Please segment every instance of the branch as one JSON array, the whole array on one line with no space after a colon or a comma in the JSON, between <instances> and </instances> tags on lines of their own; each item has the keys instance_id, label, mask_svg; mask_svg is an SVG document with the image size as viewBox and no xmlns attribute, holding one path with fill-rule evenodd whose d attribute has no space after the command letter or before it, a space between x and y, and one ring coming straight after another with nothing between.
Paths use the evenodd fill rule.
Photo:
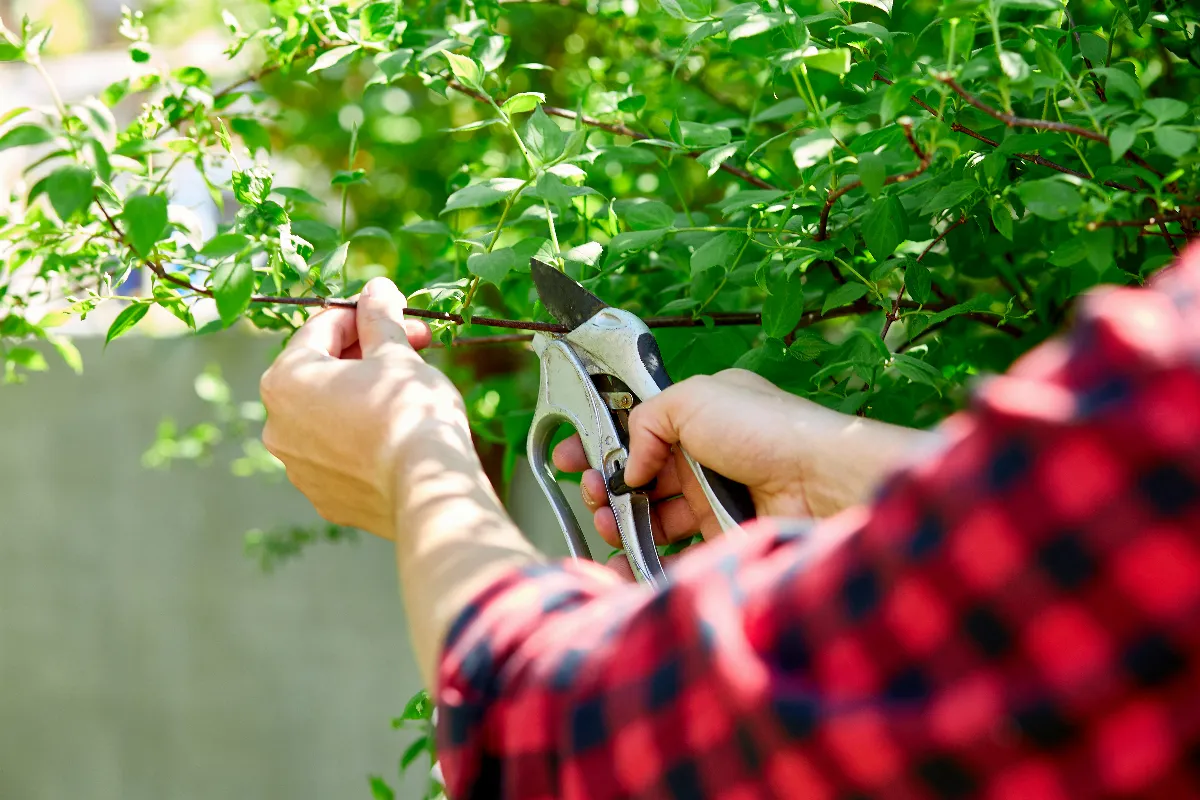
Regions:
<instances>
[{"instance_id":1,"label":"branch","mask_svg":"<svg viewBox=\"0 0 1200 800\"><path fill-rule=\"evenodd\" d=\"M1108 144L1108 137L1101 134L1073 124L1058 121L1019 117L1005 112L988 105L962 87L953 76L943 73L936 78L949 87L969 104L985 114L1011 127L1020 127L1069 133L1101 143Z\"/></svg>"},{"instance_id":2,"label":"branch","mask_svg":"<svg viewBox=\"0 0 1200 800\"><path fill-rule=\"evenodd\" d=\"M926 153L921 150L912 134L912 121L907 118L903 118L897 122L903 129L910 147L918 157L919 163L917 168L907 173L886 177L884 185L908 181L924 173L932 161L932 152ZM838 199L854 189L859 188L862 184L860 180L849 183L830 193L821 210L817 235L813 239L818 242L823 241L827 238L828 217L833 206Z\"/></svg>"},{"instance_id":3,"label":"branch","mask_svg":"<svg viewBox=\"0 0 1200 800\"><path fill-rule=\"evenodd\" d=\"M1103 134L1065 122L1020 117L1006 113L988 105L978 98L965 90L951 75L943 74L936 78L949 87L969 104L989 116L1011 127L1023 127L1041 130L1047 130L1073 134L1105 145L1109 145L1109 138ZM1124 158L1162 178L1163 174L1139 156L1128 150Z\"/></svg>"},{"instance_id":4,"label":"branch","mask_svg":"<svg viewBox=\"0 0 1200 800\"><path fill-rule=\"evenodd\" d=\"M567 109L543 104L542 109L545 114L571 120L579 120L585 125L637 140L644 140L652 138L619 123L609 123L587 115L582 115ZM741 168L725 162L720 165L720 169L737 177L758 188L768 190L777 190L777 187ZM455 81L449 81L447 86L480 102L490 102L486 96ZM698 151L686 154L690 158L697 158L702 152Z\"/></svg>"},{"instance_id":5,"label":"branch","mask_svg":"<svg viewBox=\"0 0 1200 800\"><path fill-rule=\"evenodd\" d=\"M904 293L906 286L906 282L902 282L891 311L887 313L880 335L881 340L885 340L892 324L898 319ZM916 259L918 263L953 230L967 222L968 218L966 214L962 214L958 220L948 226L933 240L925 247ZM931 281L931 286L943 301L950 304L950 298L936 284Z\"/></svg>"},{"instance_id":6,"label":"branch","mask_svg":"<svg viewBox=\"0 0 1200 800\"><path fill-rule=\"evenodd\" d=\"M1094 66L1088 57L1083 54L1083 48L1080 35L1077 31L1073 17L1068 9L1064 9L1065 15L1087 71L1091 74L1091 78L1095 92L1102 103L1106 103L1107 99L1105 91L1094 72Z\"/></svg>"},{"instance_id":7,"label":"branch","mask_svg":"<svg viewBox=\"0 0 1200 800\"><path fill-rule=\"evenodd\" d=\"M1142 228L1157 225L1166 236L1165 224L1172 222L1182 223L1191 219L1200 218L1200 207L1190 207L1184 206L1176 213L1153 216L1143 220L1102 220L1088 223L1087 228L1090 231L1105 227L1133 227Z\"/></svg>"}]
</instances>

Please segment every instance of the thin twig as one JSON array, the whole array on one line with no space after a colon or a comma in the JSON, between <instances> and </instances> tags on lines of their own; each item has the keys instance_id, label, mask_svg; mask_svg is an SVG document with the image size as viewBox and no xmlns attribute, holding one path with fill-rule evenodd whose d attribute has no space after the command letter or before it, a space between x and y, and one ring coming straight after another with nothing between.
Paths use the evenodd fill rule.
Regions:
<instances>
[{"instance_id":1,"label":"thin twig","mask_svg":"<svg viewBox=\"0 0 1200 800\"><path fill-rule=\"evenodd\" d=\"M1081 171L1067 167L1037 154L1019 152L1012 155L1018 159L1086 180L1094 180L1093 176ZM993 147L999 147L1001 143L955 121L950 127L953 132L961 133ZM938 119L942 119L941 115L934 109L914 95L909 100ZM1107 180L1102 184L1113 188L1133 193L1138 191L1135 187L1115 181ZM873 79L891 86L894 82L876 72ZM1135 162L1154 170L1140 159L1134 156Z\"/></svg>"},{"instance_id":2,"label":"thin twig","mask_svg":"<svg viewBox=\"0 0 1200 800\"><path fill-rule=\"evenodd\" d=\"M906 286L906 281L903 281L893 304L892 310L885 317L885 321L880 335L881 340L885 340L891 326L899 317L902 299ZM918 263L952 231L966 222L968 218L966 214L962 214L959 219L949 225L923 249L916 259ZM931 279L931 286L943 301L950 304L950 298Z\"/></svg>"},{"instance_id":3,"label":"thin twig","mask_svg":"<svg viewBox=\"0 0 1200 800\"><path fill-rule=\"evenodd\" d=\"M582 115L568 109L542 104L541 109L548 115L570 120L579 120L585 125L609 132L613 134L639 140L645 140L651 138L622 124L605 122L589 115ZM725 162L720 165L720 169L741 179L758 188L768 190L779 190L774 185L737 166ZM481 102L491 102L486 96L455 81L449 81L447 85L457 91ZM690 158L698 158L702 151L697 151L686 154Z\"/></svg>"},{"instance_id":4,"label":"thin twig","mask_svg":"<svg viewBox=\"0 0 1200 800\"><path fill-rule=\"evenodd\" d=\"M1068 9L1064 9L1069 26L1086 68L1090 74L1094 89L1101 102L1106 103L1107 101L1106 93L1094 71L1094 65L1087 56L1083 54L1083 48L1080 35L1075 25L1073 17Z\"/></svg>"},{"instance_id":5,"label":"thin twig","mask_svg":"<svg viewBox=\"0 0 1200 800\"><path fill-rule=\"evenodd\" d=\"M906 173L890 176L884 180L883 185L887 185L907 181L917 177L927 170L932 160L932 151L927 153L922 151L913 136L911 120L905 118L898 121L904 132L910 146L919 159L918 167ZM814 238L816 242L824 241L827 237L828 218L831 210L836 201L847 193L862 186L861 179L849 183L830 193L820 212L818 231Z\"/></svg>"}]
</instances>

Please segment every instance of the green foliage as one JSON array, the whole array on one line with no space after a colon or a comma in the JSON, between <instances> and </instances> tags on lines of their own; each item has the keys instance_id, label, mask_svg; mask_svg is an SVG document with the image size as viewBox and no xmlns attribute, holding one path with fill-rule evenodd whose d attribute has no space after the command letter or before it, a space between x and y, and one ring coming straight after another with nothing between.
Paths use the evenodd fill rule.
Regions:
<instances>
[{"instance_id":1,"label":"green foliage","mask_svg":"<svg viewBox=\"0 0 1200 800\"><path fill-rule=\"evenodd\" d=\"M645 316L683 313L703 325L661 331L660 341L675 379L738 364L830 407L909 425L931 425L961 405L972 376L1000 369L1061 326L1078 294L1100 283L1137 284L1162 267L1197 229L1200 12L1187 0L1063 4L1057 0L967 0L943 3L671 0L424 4L321 0L228 10L229 54L258 64L251 75L219 83L196 66L157 72L149 67L155 21L129 12L120 31L130 43L131 74L92 99L45 110L16 109L0 122L0 150L29 154L27 178L0 207L0 343L8 381L48 366L30 342L49 339L74 369L79 357L51 328L102 303L128 303L107 337L127 336L155 305L193 329L201 312L213 320L201 333L241 324L287 333L301 325L310 310L260 297L350 296L373 274L393 275L415 307L479 316L546 320L527 275L530 255L552 260L608 301ZM517 351L455 349L447 368L461 378L481 443L502 452L496 478L506 480L522 447L534 398L533 359ZM183 162L198 169L225 210L220 229L203 238L170 196L168 177ZM214 428L165 429L148 462L205 457L228 425L255 423L228 413ZM0 28L0 59L39 64L48 31ZM292 159L304 164L305 186L280 186L274 169ZM442 343L483 333L473 324L435 323ZM68 312L38 318L29 311L53 294L71 300ZM721 327L723 313L761 311L761 326ZM118 297L115 288L134 272L146 278L138 297ZM302 538L285 532L257 552L285 553ZM112 108L133 97L141 111L118 124ZM257 474L272 460L264 454L244 469Z\"/></svg>"}]
</instances>

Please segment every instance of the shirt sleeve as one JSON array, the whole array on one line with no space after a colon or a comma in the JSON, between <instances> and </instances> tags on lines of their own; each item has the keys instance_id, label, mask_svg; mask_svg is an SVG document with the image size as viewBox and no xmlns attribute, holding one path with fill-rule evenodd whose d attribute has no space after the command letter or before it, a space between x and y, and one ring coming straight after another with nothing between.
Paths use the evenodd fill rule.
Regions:
<instances>
[{"instance_id":1,"label":"shirt sleeve","mask_svg":"<svg viewBox=\"0 0 1200 800\"><path fill-rule=\"evenodd\" d=\"M1082 298L1071 336L1044 344L976 391L971 409L946 421L947 444L938 454L893 475L872 503L816 525L762 519L748 541L709 544L680 563L669 588L657 593L620 582L595 564L565 563L516 571L494 584L464 612L447 639L440 670L439 751L450 797L591 800L626 798L951 798L1184 797L1200 786L1200 434L1200 249L1148 288L1111 288Z\"/></svg>"}]
</instances>

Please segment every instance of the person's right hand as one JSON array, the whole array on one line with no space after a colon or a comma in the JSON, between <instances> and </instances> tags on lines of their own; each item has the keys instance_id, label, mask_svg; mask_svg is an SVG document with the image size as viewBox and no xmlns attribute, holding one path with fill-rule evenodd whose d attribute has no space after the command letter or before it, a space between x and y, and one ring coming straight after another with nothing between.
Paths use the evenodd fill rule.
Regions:
<instances>
[{"instance_id":1,"label":"person's right hand","mask_svg":"<svg viewBox=\"0 0 1200 800\"><path fill-rule=\"evenodd\" d=\"M657 486L651 493L654 527L660 544L689 537L700 531L707 539L720 533L719 526L679 447L683 447L697 462L748 487L758 515L784 517L825 517L865 500L880 478L906 456L929 444L936 435L841 413L787 393L750 371L731 369L712 376L696 376L680 382L635 407L630 415L630 454L625 473L627 484L638 487L657 477ZM582 472L581 491L585 504L593 511L596 529L610 545L621 547L601 472L588 467L578 436L572 436L554 449L554 464L565 472Z\"/></svg>"}]
</instances>

